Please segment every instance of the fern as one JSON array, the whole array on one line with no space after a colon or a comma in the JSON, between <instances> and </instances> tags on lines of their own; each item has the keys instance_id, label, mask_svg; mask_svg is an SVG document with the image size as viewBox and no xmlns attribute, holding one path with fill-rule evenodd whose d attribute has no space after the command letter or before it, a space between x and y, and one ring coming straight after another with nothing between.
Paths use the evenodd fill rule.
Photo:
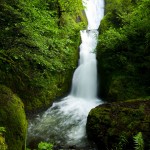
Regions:
<instances>
[{"instance_id":1,"label":"fern","mask_svg":"<svg viewBox=\"0 0 150 150\"><path fill-rule=\"evenodd\" d=\"M123 148L128 142L128 141L125 135L121 135L120 138L120 140L115 150L123 150Z\"/></svg>"},{"instance_id":2,"label":"fern","mask_svg":"<svg viewBox=\"0 0 150 150\"><path fill-rule=\"evenodd\" d=\"M138 134L133 137L133 138L135 145L135 150L144 150L144 142L143 137L141 132L138 133Z\"/></svg>"},{"instance_id":3,"label":"fern","mask_svg":"<svg viewBox=\"0 0 150 150\"><path fill-rule=\"evenodd\" d=\"M52 150L53 148L53 144L45 142L40 142L38 145L38 150Z\"/></svg>"}]
</instances>

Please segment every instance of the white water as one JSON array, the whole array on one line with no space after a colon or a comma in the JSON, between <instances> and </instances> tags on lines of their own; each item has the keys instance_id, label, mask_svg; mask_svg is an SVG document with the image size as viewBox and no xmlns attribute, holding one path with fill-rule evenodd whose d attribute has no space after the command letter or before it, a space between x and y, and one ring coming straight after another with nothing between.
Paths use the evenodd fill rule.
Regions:
<instances>
[{"instance_id":1,"label":"white water","mask_svg":"<svg viewBox=\"0 0 150 150\"><path fill-rule=\"evenodd\" d=\"M85 7L85 11L88 21L88 30L97 29L99 28L100 22L104 15L104 0L82 0L83 4L86 8Z\"/></svg>"},{"instance_id":2,"label":"white water","mask_svg":"<svg viewBox=\"0 0 150 150\"><path fill-rule=\"evenodd\" d=\"M88 22L88 30L80 31L81 35L82 43L80 46L80 54L79 65L74 74L72 82L72 89L70 95L66 97L60 101L53 104L53 106L48 109L43 115L36 118L29 123L28 134L28 138L30 142L32 139L39 138L47 141L68 145L75 145L82 146L86 144L86 135L85 128L88 112L93 108L102 103L101 100L97 99L97 67L96 56L94 52L97 44L98 28L103 15L104 15L104 0L83 0L83 4L87 6L85 11L87 16Z\"/></svg>"}]
</instances>

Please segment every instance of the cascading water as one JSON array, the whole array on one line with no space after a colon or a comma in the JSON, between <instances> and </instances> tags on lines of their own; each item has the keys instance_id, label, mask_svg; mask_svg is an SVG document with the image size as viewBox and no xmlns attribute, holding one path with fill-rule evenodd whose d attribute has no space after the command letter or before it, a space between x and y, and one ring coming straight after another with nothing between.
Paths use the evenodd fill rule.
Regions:
<instances>
[{"instance_id":1,"label":"cascading water","mask_svg":"<svg viewBox=\"0 0 150 150\"><path fill-rule=\"evenodd\" d=\"M32 141L32 140L37 138L46 141L53 142L57 144L68 145L72 145L83 146L87 144L85 128L88 112L93 108L102 103L101 100L97 99L97 67L96 56L94 52L97 44L98 28L101 20L104 14L104 0L83 0L83 4L86 7L85 11L88 21L88 26L87 30L80 31L81 35L82 43L80 46L80 54L79 65L74 74L72 82L72 89L70 95L66 97L60 101L55 103L41 116L36 117L35 119L29 122L28 135L28 141Z\"/></svg>"}]
</instances>

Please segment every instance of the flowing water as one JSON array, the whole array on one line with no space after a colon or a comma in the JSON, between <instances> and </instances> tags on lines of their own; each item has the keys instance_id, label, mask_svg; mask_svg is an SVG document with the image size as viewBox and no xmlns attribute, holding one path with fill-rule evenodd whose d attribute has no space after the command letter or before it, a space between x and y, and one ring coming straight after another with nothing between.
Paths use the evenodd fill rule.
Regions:
<instances>
[{"instance_id":1,"label":"flowing water","mask_svg":"<svg viewBox=\"0 0 150 150\"><path fill-rule=\"evenodd\" d=\"M85 5L85 11L88 21L88 25L87 30L80 31L81 35L82 42L80 46L80 55L79 64L73 76L71 94L57 102L53 103L52 107L51 107L41 115L39 115L34 119L29 122L28 135L28 141L32 141L34 139L40 139L44 141L53 142L57 144L64 145L76 145L79 147L85 147L88 143L86 137L86 133L85 128L88 112L93 108L102 103L102 101L97 98L97 67L96 54L94 53L97 43L98 32L97 30L99 26L101 20L104 14L104 0L83 0L83 5Z\"/></svg>"}]
</instances>

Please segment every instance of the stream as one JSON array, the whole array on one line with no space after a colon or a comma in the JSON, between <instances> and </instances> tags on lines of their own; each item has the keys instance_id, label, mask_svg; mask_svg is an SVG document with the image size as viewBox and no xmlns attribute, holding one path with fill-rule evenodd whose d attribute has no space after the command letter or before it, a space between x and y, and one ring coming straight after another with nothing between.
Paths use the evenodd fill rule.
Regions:
<instances>
[{"instance_id":1,"label":"stream","mask_svg":"<svg viewBox=\"0 0 150 150\"><path fill-rule=\"evenodd\" d=\"M66 97L56 102L47 110L41 114L39 114L33 119L29 121L28 134L28 144L35 140L40 141L46 141L51 143L55 143L55 145L61 145L64 149L68 147L72 147L74 146L80 149L82 148L88 150L88 149L95 150L94 146L92 147L87 139L86 134L86 130L85 128L88 114L91 109L103 103L100 99L97 98L97 66L96 55L95 51L97 45L98 31L97 29L99 28L100 22L104 14L104 0L83 0L83 4L85 7L85 12L87 16L88 24L87 30L80 31L81 37L82 42L80 46L80 56L77 69L75 70L72 81L72 86L70 94ZM86 148L90 147L92 148Z\"/></svg>"}]
</instances>

